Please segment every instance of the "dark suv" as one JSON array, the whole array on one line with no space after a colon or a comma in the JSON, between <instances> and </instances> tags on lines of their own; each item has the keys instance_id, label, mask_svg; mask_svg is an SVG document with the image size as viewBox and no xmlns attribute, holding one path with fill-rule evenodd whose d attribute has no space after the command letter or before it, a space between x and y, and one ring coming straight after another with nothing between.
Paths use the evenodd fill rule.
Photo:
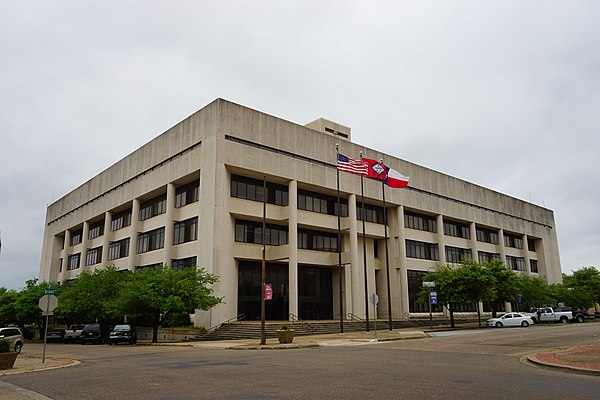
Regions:
<instances>
[{"instance_id":1,"label":"dark suv","mask_svg":"<svg viewBox=\"0 0 600 400\"><path fill-rule=\"evenodd\" d=\"M108 345L116 344L120 342L126 342L130 344L136 344L137 340L137 335L135 327L133 325L125 324L116 325L110 333L108 340Z\"/></svg>"},{"instance_id":2,"label":"dark suv","mask_svg":"<svg viewBox=\"0 0 600 400\"><path fill-rule=\"evenodd\" d=\"M93 324L86 324L82 330L80 339L82 344L91 343L104 343L106 336L106 332L100 324L95 323Z\"/></svg>"}]
</instances>

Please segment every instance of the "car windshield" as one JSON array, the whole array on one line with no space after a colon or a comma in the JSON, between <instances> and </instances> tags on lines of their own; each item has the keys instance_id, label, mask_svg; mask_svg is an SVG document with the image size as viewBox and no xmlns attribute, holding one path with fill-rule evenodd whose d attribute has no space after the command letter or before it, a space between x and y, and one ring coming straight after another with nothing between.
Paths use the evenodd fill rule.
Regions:
<instances>
[{"instance_id":1,"label":"car windshield","mask_svg":"<svg viewBox=\"0 0 600 400\"><path fill-rule=\"evenodd\" d=\"M129 331L130 329L129 325L116 325L113 329L113 331Z\"/></svg>"}]
</instances>

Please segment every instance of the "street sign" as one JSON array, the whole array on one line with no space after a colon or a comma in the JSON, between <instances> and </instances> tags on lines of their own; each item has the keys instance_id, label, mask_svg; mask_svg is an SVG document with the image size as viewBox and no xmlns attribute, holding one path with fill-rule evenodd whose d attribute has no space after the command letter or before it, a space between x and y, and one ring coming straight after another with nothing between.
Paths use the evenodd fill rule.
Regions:
<instances>
[{"instance_id":1,"label":"street sign","mask_svg":"<svg viewBox=\"0 0 600 400\"><path fill-rule=\"evenodd\" d=\"M372 293L370 296L370 300L371 304L376 305L378 304L379 299L377 294L376 293Z\"/></svg>"},{"instance_id":2,"label":"street sign","mask_svg":"<svg viewBox=\"0 0 600 400\"><path fill-rule=\"evenodd\" d=\"M518 303L522 303L523 299L523 295L521 294L517 294L516 298L517 302Z\"/></svg>"},{"instance_id":3,"label":"street sign","mask_svg":"<svg viewBox=\"0 0 600 400\"><path fill-rule=\"evenodd\" d=\"M58 291L58 289L56 288L44 288L43 290L43 294L49 294L56 295Z\"/></svg>"},{"instance_id":4,"label":"street sign","mask_svg":"<svg viewBox=\"0 0 600 400\"><path fill-rule=\"evenodd\" d=\"M432 291L430 295L431 303L432 305L436 305L437 303L437 292L433 291Z\"/></svg>"},{"instance_id":5,"label":"street sign","mask_svg":"<svg viewBox=\"0 0 600 400\"><path fill-rule=\"evenodd\" d=\"M39 301L39 307L42 311L46 312L55 310L58 304L58 299L55 295L51 294L46 294L40 298Z\"/></svg>"},{"instance_id":6,"label":"street sign","mask_svg":"<svg viewBox=\"0 0 600 400\"><path fill-rule=\"evenodd\" d=\"M422 281L422 286L425 287L435 287L435 282L428 282L424 281L423 283Z\"/></svg>"},{"instance_id":7,"label":"street sign","mask_svg":"<svg viewBox=\"0 0 600 400\"><path fill-rule=\"evenodd\" d=\"M272 284L265 284L265 300L272 300L273 295Z\"/></svg>"}]
</instances>

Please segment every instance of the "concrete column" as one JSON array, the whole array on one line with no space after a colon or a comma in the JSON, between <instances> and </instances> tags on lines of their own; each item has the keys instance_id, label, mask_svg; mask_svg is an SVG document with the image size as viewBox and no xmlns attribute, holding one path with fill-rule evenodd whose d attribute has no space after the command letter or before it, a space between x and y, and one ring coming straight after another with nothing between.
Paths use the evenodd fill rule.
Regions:
<instances>
[{"instance_id":1,"label":"concrete column","mask_svg":"<svg viewBox=\"0 0 600 400\"><path fill-rule=\"evenodd\" d=\"M531 274L530 260L528 244L528 237L525 233L522 237L523 242L523 246L522 253L524 257L525 268L525 272L529 275Z\"/></svg>"},{"instance_id":2,"label":"concrete column","mask_svg":"<svg viewBox=\"0 0 600 400\"><path fill-rule=\"evenodd\" d=\"M288 302L289 312L297 316L299 311L298 298L298 233L297 188L297 181L293 180L289 182L288 191L289 204L288 209L289 213L288 224L289 261L288 264L289 293Z\"/></svg>"},{"instance_id":3,"label":"concrete column","mask_svg":"<svg viewBox=\"0 0 600 400\"><path fill-rule=\"evenodd\" d=\"M501 261L506 264L507 262L506 258L506 254L504 242L504 231L502 228L498 230L499 250Z\"/></svg>"},{"instance_id":4,"label":"concrete column","mask_svg":"<svg viewBox=\"0 0 600 400\"><path fill-rule=\"evenodd\" d=\"M137 199L133 199L132 206L132 211L130 231L129 261L129 270L135 270L135 267L139 258L137 255L137 242L139 222L140 200L136 198Z\"/></svg>"},{"instance_id":5,"label":"concrete column","mask_svg":"<svg viewBox=\"0 0 600 400\"><path fill-rule=\"evenodd\" d=\"M349 242L350 261L351 263L350 268L346 268L346 284L346 312L355 314L355 315L364 317L365 312L364 289L364 276L361 259L359 251L358 236L357 203L355 194L350 194L348 201L349 237L348 244Z\"/></svg>"},{"instance_id":6,"label":"concrete column","mask_svg":"<svg viewBox=\"0 0 600 400\"><path fill-rule=\"evenodd\" d=\"M445 247L444 227L443 224L443 217L440 213L436 216L437 226L437 236L439 252L439 263L443 265L446 264Z\"/></svg>"},{"instance_id":7,"label":"concrete column","mask_svg":"<svg viewBox=\"0 0 600 400\"><path fill-rule=\"evenodd\" d=\"M175 204L176 191L174 183L169 183L167 186L167 193L166 204L167 202L165 217L165 236L163 254L163 265L167 266L171 266L172 253L174 238L174 225L175 221L173 219Z\"/></svg>"},{"instance_id":8,"label":"concrete column","mask_svg":"<svg viewBox=\"0 0 600 400\"><path fill-rule=\"evenodd\" d=\"M405 319L409 313L409 303L408 282L407 275L408 263L406 255L406 235L404 223L404 209L402 205L397 207L398 246L399 255L398 257L400 296L400 318Z\"/></svg>"},{"instance_id":9,"label":"concrete column","mask_svg":"<svg viewBox=\"0 0 600 400\"><path fill-rule=\"evenodd\" d=\"M68 263L68 257L70 253L71 245L70 247L71 237L71 233L68 229L65 231L63 248L61 251L60 256L62 259L62 265L60 269L59 279L62 283L63 277L66 271Z\"/></svg>"},{"instance_id":10,"label":"concrete column","mask_svg":"<svg viewBox=\"0 0 600 400\"><path fill-rule=\"evenodd\" d=\"M82 236L82 250L80 258L80 268L85 267L86 265L87 256L87 252L89 248L89 225L90 225L88 221L84 221L83 225Z\"/></svg>"},{"instance_id":11,"label":"concrete column","mask_svg":"<svg viewBox=\"0 0 600 400\"><path fill-rule=\"evenodd\" d=\"M110 243L110 239L112 238L112 232L111 228L112 220L112 213L108 212L105 212L104 225L104 229L103 244L102 251L101 266L104 267L108 266L108 259Z\"/></svg>"},{"instance_id":12,"label":"concrete column","mask_svg":"<svg viewBox=\"0 0 600 400\"><path fill-rule=\"evenodd\" d=\"M472 259L477 262L479 261L478 254L478 246L476 230L476 225L473 221L469 224L470 232L470 241L469 241L472 252Z\"/></svg>"}]
</instances>

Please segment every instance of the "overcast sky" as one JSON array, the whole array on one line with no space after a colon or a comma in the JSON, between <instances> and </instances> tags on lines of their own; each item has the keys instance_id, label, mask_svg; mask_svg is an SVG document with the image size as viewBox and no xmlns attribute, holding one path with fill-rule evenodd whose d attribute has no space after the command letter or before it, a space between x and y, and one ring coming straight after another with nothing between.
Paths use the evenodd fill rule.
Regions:
<instances>
[{"instance_id":1,"label":"overcast sky","mask_svg":"<svg viewBox=\"0 0 600 400\"><path fill-rule=\"evenodd\" d=\"M600 1L398 1L253 1L0 0L0 226L2 245L0 256L0 287L19 289L38 276L46 206L207 104L220 97L303 125L321 116L351 127L354 142L554 210L563 273L585 266L600 266Z\"/></svg>"}]
</instances>

